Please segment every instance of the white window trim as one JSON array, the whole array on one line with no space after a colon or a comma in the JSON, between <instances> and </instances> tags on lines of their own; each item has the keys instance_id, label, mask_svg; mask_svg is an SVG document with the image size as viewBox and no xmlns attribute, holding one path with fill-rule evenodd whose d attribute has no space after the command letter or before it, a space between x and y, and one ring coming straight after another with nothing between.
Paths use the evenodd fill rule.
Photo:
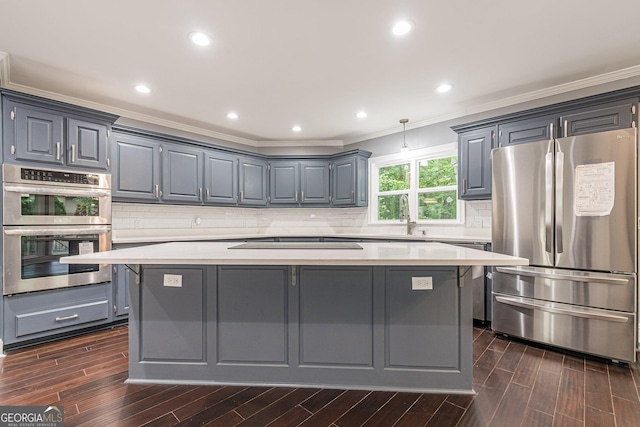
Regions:
<instances>
[{"instance_id":1,"label":"white window trim","mask_svg":"<svg viewBox=\"0 0 640 427\"><path fill-rule=\"evenodd\" d=\"M368 221L369 225L394 225L404 223L397 220L378 220L378 199L379 177L378 170L382 167L386 167L406 163L410 163L410 188L406 190L396 190L383 193L386 195L409 194L409 208L411 219L415 220L417 224L430 225L463 225L465 221L465 202L457 199L457 208L458 218L454 220L418 220L418 195L429 191L418 190L418 161L451 156L458 156L457 143L453 142L413 151L369 158L369 198ZM450 188L457 190L457 185Z\"/></svg>"}]
</instances>

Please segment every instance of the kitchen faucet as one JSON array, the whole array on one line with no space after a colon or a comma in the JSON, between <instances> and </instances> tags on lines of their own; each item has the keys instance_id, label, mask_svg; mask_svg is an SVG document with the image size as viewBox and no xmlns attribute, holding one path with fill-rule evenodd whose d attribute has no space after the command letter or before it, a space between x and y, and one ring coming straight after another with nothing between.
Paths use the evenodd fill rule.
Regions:
<instances>
[{"instance_id":1,"label":"kitchen faucet","mask_svg":"<svg viewBox=\"0 0 640 427\"><path fill-rule=\"evenodd\" d=\"M400 221L404 221L406 217L407 235L411 235L416 224L416 221L411 221L410 216L409 203L409 199L407 194L402 194L399 200L399 213Z\"/></svg>"}]
</instances>

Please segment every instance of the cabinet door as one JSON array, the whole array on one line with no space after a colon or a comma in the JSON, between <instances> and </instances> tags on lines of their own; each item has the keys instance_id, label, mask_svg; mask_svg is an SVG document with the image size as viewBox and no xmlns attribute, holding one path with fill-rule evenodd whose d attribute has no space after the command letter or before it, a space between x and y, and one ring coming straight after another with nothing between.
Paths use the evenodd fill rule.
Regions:
<instances>
[{"instance_id":1,"label":"cabinet door","mask_svg":"<svg viewBox=\"0 0 640 427\"><path fill-rule=\"evenodd\" d=\"M113 276L113 280L115 291L115 313L116 317L128 315L130 306L129 297L130 275L132 273L130 269L124 265L120 264L114 267L115 272Z\"/></svg>"},{"instance_id":2,"label":"cabinet door","mask_svg":"<svg viewBox=\"0 0 640 427\"><path fill-rule=\"evenodd\" d=\"M548 115L546 116L523 120L499 125L498 131L499 135L499 145L500 147L518 144L534 142L544 140L550 140L556 137L557 122L558 120L556 115Z\"/></svg>"},{"instance_id":3,"label":"cabinet door","mask_svg":"<svg viewBox=\"0 0 640 427\"><path fill-rule=\"evenodd\" d=\"M248 158L240 158L239 182L240 188L240 197L239 204L243 205L264 206L267 204L267 171L266 162L261 159Z\"/></svg>"},{"instance_id":4,"label":"cabinet door","mask_svg":"<svg viewBox=\"0 0 640 427\"><path fill-rule=\"evenodd\" d=\"M15 160L28 160L60 165L64 164L63 116L54 112L30 107L21 103L5 103L5 108L9 109L12 123L4 123L7 127L5 135L9 134L10 130L13 129L13 138L5 138L5 145L9 140L15 148Z\"/></svg>"},{"instance_id":5,"label":"cabinet door","mask_svg":"<svg viewBox=\"0 0 640 427\"><path fill-rule=\"evenodd\" d=\"M299 176L299 163L288 161L272 161L269 166L270 188L270 204L299 204L301 195L299 185L300 181Z\"/></svg>"},{"instance_id":6,"label":"cabinet door","mask_svg":"<svg viewBox=\"0 0 640 427\"><path fill-rule=\"evenodd\" d=\"M205 152L205 203L220 204L236 204L238 197L238 157L222 153L212 152Z\"/></svg>"},{"instance_id":7,"label":"cabinet door","mask_svg":"<svg viewBox=\"0 0 640 427\"><path fill-rule=\"evenodd\" d=\"M337 160L333 164L333 206L348 206L356 204L356 157L349 157Z\"/></svg>"},{"instance_id":8,"label":"cabinet door","mask_svg":"<svg viewBox=\"0 0 640 427\"><path fill-rule=\"evenodd\" d=\"M114 161L112 173L112 183L113 187L112 194L114 200L121 199L130 199L148 201L158 201L160 196L160 144L152 139L125 135L116 134L112 157Z\"/></svg>"},{"instance_id":9,"label":"cabinet door","mask_svg":"<svg viewBox=\"0 0 640 427\"><path fill-rule=\"evenodd\" d=\"M203 154L202 150L186 148L181 146L165 144L162 151L163 163L163 172L162 199L169 201L199 203L203 202Z\"/></svg>"},{"instance_id":10,"label":"cabinet door","mask_svg":"<svg viewBox=\"0 0 640 427\"><path fill-rule=\"evenodd\" d=\"M632 123L637 120L635 117L638 99L636 98L621 101L578 110L562 115L560 119L560 123L562 127L560 136L566 137L570 136L614 130L623 129L632 127Z\"/></svg>"},{"instance_id":11,"label":"cabinet door","mask_svg":"<svg viewBox=\"0 0 640 427\"><path fill-rule=\"evenodd\" d=\"M301 163L301 193L300 202L303 204L328 204L330 192L329 162L325 161L306 161Z\"/></svg>"},{"instance_id":12,"label":"cabinet door","mask_svg":"<svg viewBox=\"0 0 640 427\"><path fill-rule=\"evenodd\" d=\"M491 199L491 161L490 157L496 130L495 126L489 127L470 131L459 134L459 148L458 195L460 199L465 199L469 200L478 199Z\"/></svg>"},{"instance_id":13,"label":"cabinet door","mask_svg":"<svg viewBox=\"0 0 640 427\"><path fill-rule=\"evenodd\" d=\"M102 124L88 122L70 118L67 122L67 134L68 138L67 149L67 164L75 166L107 170L108 168L108 147L107 126Z\"/></svg>"}]
</instances>

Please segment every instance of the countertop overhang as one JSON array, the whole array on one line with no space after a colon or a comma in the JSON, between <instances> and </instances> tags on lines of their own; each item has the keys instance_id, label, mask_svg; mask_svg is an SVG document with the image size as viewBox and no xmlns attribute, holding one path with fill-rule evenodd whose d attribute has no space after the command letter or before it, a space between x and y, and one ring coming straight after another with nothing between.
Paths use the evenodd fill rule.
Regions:
<instances>
[{"instance_id":1,"label":"countertop overhang","mask_svg":"<svg viewBox=\"0 0 640 427\"><path fill-rule=\"evenodd\" d=\"M528 265L527 259L466 248L443 243L427 242L359 243L363 250L316 249L230 249L239 242L173 242L61 258L61 263L86 264L136 264L159 265L167 264L184 265L300 265L403 266L503 266Z\"/></svg>"}]
</instances>

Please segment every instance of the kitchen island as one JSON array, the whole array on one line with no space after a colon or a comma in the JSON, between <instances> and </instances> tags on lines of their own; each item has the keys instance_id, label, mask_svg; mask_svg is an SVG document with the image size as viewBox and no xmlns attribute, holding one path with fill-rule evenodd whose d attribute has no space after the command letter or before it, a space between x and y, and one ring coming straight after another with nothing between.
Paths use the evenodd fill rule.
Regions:
<instances>
[{"instance_id":1,"label":"kitchen island","mask_svg":"<svg viewBox=\"0 0 640 427\"><path fill-rule=\"evenodd\" d=\"M524 259L438 243L348 243L252 242L246 243L176 242L63 258L62 262L124 264L131 266L135 285L130 288L129 382L143 383L238 384L281 386L300 386L472 393L472 342L471 287L464 285L486 265L527 265Z\"/></svg>"}]
</instances>

